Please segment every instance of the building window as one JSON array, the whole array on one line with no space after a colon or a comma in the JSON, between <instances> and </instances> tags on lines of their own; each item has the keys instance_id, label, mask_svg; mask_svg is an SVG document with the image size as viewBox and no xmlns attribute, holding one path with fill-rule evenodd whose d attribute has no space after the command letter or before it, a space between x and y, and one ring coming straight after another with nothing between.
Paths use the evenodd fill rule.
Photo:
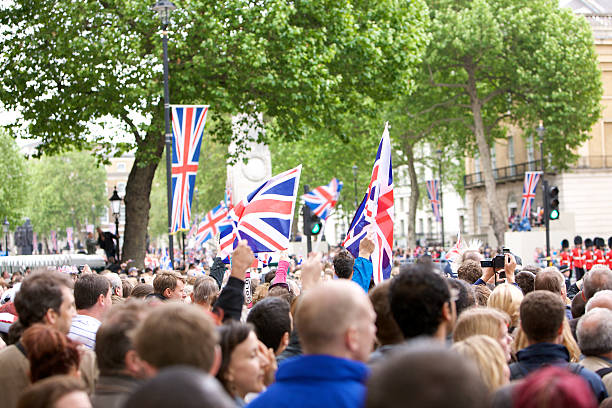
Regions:
<instances>
[{"instance_id":1,"label":"building window","mask_svg":"<svg viewBox=\"0 0 612 408\"><path fill-rule=\"evenodd\" d=\"M535 166L534 163L535 159L534 154L534 139L533 134L530 134L527 140L527 160L529 164L528 166L530 171L531 171L535 170Z\"/></svg>"},{"instance_id":2,"label":"building window","mask_svg":"<svg viewBox=\"0 0 612 408\"><path fill-rule=\"evenodd\" d=\"M424 221L421 217L419 220L419 232L423 234L425 232L424 229Z\"/></svg>"},{"instance_id":3,"label":"building window","mask_svg":"<svg viewBox=\"0 0 612 408\"><path fill-rule=\"evenodd\" d=\"M509 217L516 213L518 206L516 196L515 194L509 194L507 202L507 209Z\"/></svg>"},{"instance_id":4,"label":"building window","mask_svg":"<svg viewBox=\"0 0 612 408\"><path fill-rule=\"evenodd\" d=\"M475 205L475 229L476 233L480 233L483 222L482 215L482 207L480 202L476 202Z\"/></svg>"},{"instance_id":5,"label":"building window","mask_svg":"<svg viewBox=\"0 0 612 408\"><path fill-rule=\"evenodd\" d=\"M400 221L401 229L400 236L404 237L405 235L405 222L403 219Z\"/></svg>"},{"instance_id":6,"label":"building window","mask_svg":"<svg viewBox=\"0 0 612 408\"><path fill-rule=\"evenodd\" d=\"M508 152L508 161L510 168L510 175L513 176L516 174L516 168L514 167L515 163L514 141L513 136L509 136L508 139L508 146L507 144Z\"/></svg>"},{"instance_id":7,"label":"building window","mask_svg":"<svg viewBox=\"0 0 612 408\"><path fill-rule=\"evenodd\" d=\"M121 198L124 198L125 194L126 183L124 182L120 182L118 183L117 184L117 189L118 193Z\"/></svg>"},{"instance_id":8,"label":"building window","mask_svg":"<svg viewBox=\"0 0 612 408\"><path fill-rule=\"evenodd\" d=\"M110 209L107 207L105 207L102 215L100 218L100 223L103 224L108 224L109 222L109 217Z\"/></svg>"},{"instance_id":9,"label":"building window","mask_svg":"<svg viewBox=\"0 0 612 408\"><path fill-rule=\"evenodd\" d=\"M462 215L460 215L459 218L459 225L460 233L464 234L465 232L465 217Z\"/></svg>"},{"instance_id":10,"label":"building window","mask_svg":"<svg viewBox=\"0 0 612 408\"><path fill-rule=\"evenodd\" d=\"M432 218L428 218L428 233L431 234L433 233L433 225Z\"/></svg>"},{"instance_id":11,"label":"building window","mask_svg":"<svg viewBox=\"0 0 612 408\"><path fill-rule=\"evenodd\" d=\"M122 162L119 162L117 165L117 171L121 172L125 172L126 170L126 164Z\"/></svg>"},{"instance_id":12,"label":"building window","mask_svg":"<svg viewBox=\"0 0 612 408\"><path fill-rule=\"evenodd\" d=\"M498 176L496 160L496 153L495 146L494 146L490 148L491 161L491 165L493 170L493 174L496 179Z\"/></svg>"}]
</instances>

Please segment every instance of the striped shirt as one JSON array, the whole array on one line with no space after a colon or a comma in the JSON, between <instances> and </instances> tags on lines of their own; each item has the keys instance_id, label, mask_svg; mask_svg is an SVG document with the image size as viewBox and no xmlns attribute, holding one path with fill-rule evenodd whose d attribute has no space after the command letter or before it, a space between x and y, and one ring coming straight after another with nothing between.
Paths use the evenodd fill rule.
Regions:
<instances>
[{"instance_id":1,"label":"striped shirt","mask_svg":"<svg viewBox=\"0 0 612 408\"><path fill-rule=\"evenodd\" d=\"M78 314L73 318L71 327L68 336L71 339L82 344L89 349L93 350L95 346L96 333L101 323L100 321L90 316Z\"/></svg>"}]
</instances>

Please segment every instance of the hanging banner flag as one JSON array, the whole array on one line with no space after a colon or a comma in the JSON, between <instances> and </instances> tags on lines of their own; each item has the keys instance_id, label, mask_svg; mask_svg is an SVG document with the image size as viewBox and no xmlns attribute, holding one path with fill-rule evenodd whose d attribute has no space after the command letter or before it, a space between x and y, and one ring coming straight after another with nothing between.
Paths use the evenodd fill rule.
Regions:
<instances>
[{"instance_id":1,"label":"hanging banner flag","mask_svg":"<svg viewBox=\"0 0 612 408\"><path fill-rule=\"evenodd\" d=\"M439 180L427 180L426 182L428 195L432 208L433 213L436 220L436 222L441 222L440 204L439 197Z\"/></svg>"},{"instance_id":2,"label":"hanging banner flag","mask_svg":"<svg viewBox=\"0 0 612 408\"><path fill-rule=\"evenodd\" d=\"M341 190L344 184L335 178L333 178L329 184L325 186L320 186L302 196L305 203L312 211L315 215L324 220L328 218L331 213L331 209L335 207Z\"/></svg>"},{"instance_id":3,"label":"hanging banner flag","mask_svg":"<svg viewBox=\"0 0 612 408\"><path fill-rule=\"evenodd\" d=\"M172 212L170 234L189 230L191 215L191 205L194 191L202 138L208 110L208 106L171 105L172 120Z\"/></svg>"},{"instance_id":4,"label":"hanging banner flag","mask_svg":"<svg viewBox=\"0 0 612 408\"><path fill-rule=\"evenodd\" d=\"M539 171L537 172L526 172L525 177L523 189L522 201L521 214L521 219L522 221L525 217L529 218L531 207L536 195L536 188L540 177L543 172Z\"/></svg>"},{"instance_id":5,"label":"hanging banner flag","mask_svg":"<svg viewBox=\"0 0 612 408\"><path fill-rule=\"evenodd\" d=\"M274 252L289 249L289 240L301 170L301 165L292 169L273 177L265 182L252 192L243 200L236 204L229 214L232 223L230 227L220 227L220 240L221 258L226 257L236 248L240 239L245 239L254 253L265 252Z\"/></svg>"},{"instance_id":6,"label":"hanging banner flag","mask_svg":"<svg viewBox=\"0 0 612 408\"><path fill-rule=\"evenodd\" d=\"M51 240L52 244L52 248L55 254L56 253L58 252L57 236L57 232L54 230L53 229L50 233Z\"/></svg>"},{"instance_id":7,"label":"hanging banner flag","mask_svg":"<svg viewBox=\"0 0 612 408\"><path fill-rule=\"evenodd\" d=\"M67 238L67 242L70 250L73 251L74 249L73 235L73 231L74 231L72 227L68 227L66 228Z\"/></svg>"},{"instance_id":8,"label":"hanging banner flag","mask_svg":"<svg viewBox=\"0 0 612 408\"><path fill-rule=\"evenodd\" d=\"M35 232L33 232L33 237L32 242L33 250L32 252L33 254L38 252L38 246L37 233Z\"/></svg>"},{"instance_id":9,"label":"hanging banner flag","mask_svg":"<svg viewBox=\"0 0 612 408\"><path fill-rule=\"evenodd\" d=\"M391 146L387 123L386 123L376 157L368 190L354 217L343 245L354 257L358 258L359 244L364 237L372 230L375 234L375 249L371 256L373 265L373 277L375 285L390 277L392 263L394 202L393 191L393 180L391 150Z\"/></svg>"}]
</instances>

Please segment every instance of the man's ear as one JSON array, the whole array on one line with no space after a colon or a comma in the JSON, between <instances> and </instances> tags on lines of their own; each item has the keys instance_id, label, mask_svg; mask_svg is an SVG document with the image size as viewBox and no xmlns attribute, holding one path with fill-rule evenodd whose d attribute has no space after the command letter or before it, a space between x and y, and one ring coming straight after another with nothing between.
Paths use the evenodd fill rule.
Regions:
<instances>
[{"instance_id":1,"label":"man's ear","mask_svg":"<svg viewBox=\"0 0 612 408\"><path fill-rule=\"evenodd\" d=\"M164 297L169 298L170 298L172 290L171 292L170 288L166 288L163 292L164 293L162 293Z\"/></svg>"},{"instance_id":2,"label":"man's ear","mask_svg":"<svg viewBox=\"0 0 612 408\"><path fill-rule=\"evenodd\" d=\"M275 355L278 355L284 351L287 347L289 343L290 337L290 333L288 332L286 332L282 335L281 340L278 348L275 352Z\"/></svg>"},{"instance_id":3,"label":"man's ear","mask_svg":"<svg viewBox=\"0 0 612 408\"><path fill-rule=\"evenodd\" d=\"M50 307L45 314L43 318L44 322L49 325L54 326L56 322L58 317L58 313Z\"/></svg>"},{"instance_id":4,"label":"man's ear","mask_svg":"<svg viewBox=\"0 0 612 408\"><path fill-rule=\"evenodd\" d=\"M209 374L214 377L218 372L220 368L222 359L220 346L219 345L215 345L214 352L214 356L213 363L209 371Z\"/></svg>"},{"instance_id":5,"label":"man's ear","mask_svg":"<svg viewBox=\"0 0 612 408\"><path fill-rule=\"evenodd\" d=\"M358 350L359 345L359 341L358 339L359 335L357 331L353 326L349 326L345 333L345 341L347 349L352 352Z\"/></svg>"},{"instance_id":6,"label":"man's ear","mask_svg":"<svg viewBox=\"0 0 612 408\"><path fill-rule=\"evenodd\" d=\"M442 318L444 322L451 322L452 320L452 312L450 302L446 302L443 304L442 313Z\"/></svg>"}]
</instances>

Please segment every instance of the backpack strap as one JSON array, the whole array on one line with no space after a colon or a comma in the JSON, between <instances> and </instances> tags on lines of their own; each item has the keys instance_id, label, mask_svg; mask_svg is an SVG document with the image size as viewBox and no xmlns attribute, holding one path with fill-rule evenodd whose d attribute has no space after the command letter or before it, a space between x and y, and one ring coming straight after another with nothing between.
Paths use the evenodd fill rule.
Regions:
<instances>
[{"instance_id":1,"label":"backpack strap","mask_svg":"<svg viewBox=\"0 0 612 408\"><path fill-rule=\"evenodd\" d=\"M596 371L596 375L597 374L602 378L607 375L607 374L612 373L612 367L605 367L607 368L603 368Z\"/></svg>"}]
</instances>

